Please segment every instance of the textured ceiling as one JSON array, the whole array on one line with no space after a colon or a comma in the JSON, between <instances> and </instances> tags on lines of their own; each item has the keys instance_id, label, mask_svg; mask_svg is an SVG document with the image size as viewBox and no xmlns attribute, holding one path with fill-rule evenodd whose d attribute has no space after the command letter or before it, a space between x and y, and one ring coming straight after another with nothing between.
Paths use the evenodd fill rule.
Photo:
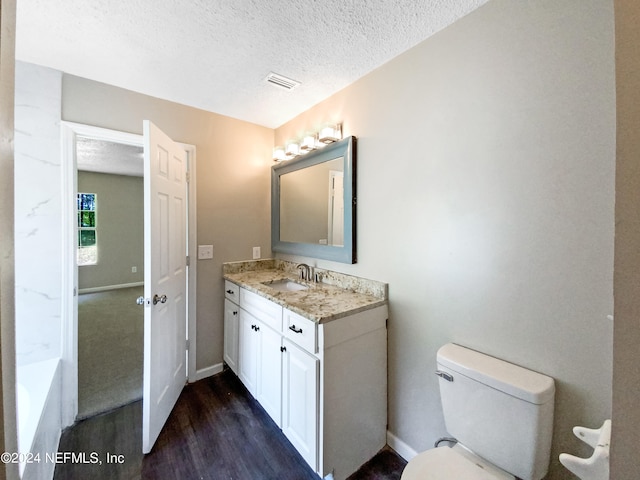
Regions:
<instances>
[{"instance_id":1,"label":"textured ceiling","mask_svg":"<svg viewBox=\"0 0 640 480\"><path fill-rule=\"evenodd\" d=\"M117 143L77 136L76 148L77 166L78 170L132 176L143 176L143 147Z\"/></svg>"},{"instance_id":2,"label":"textured ceiling","mask_svg":"<svg viewBox=\"0 0 640 480\"><path fill-rule=\"evenodd\" d=\"M482 5L486 0L92 0L17 0L16 56L20 60L45 66L83 77L270 127L277 127ZM266 83L264 79L271 71L302 82L295 90L287 91Z\"/></svg>"}]
</instances>

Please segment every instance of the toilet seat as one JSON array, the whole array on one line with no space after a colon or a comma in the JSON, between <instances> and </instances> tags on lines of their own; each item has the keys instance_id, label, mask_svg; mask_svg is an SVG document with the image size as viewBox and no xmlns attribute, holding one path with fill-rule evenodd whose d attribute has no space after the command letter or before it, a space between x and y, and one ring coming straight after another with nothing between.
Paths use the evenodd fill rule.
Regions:
<instances>
[{"instance_id":1,"label":"toilet seat","mask_svg":"<svg viewBox=\"0 0 640 480\"><path fill-rule=\"evenodd\" d=\"M421 453L409 461L403 472L401 480L450 480L454 479L475 480L511 480L515 478L509 475L493 466L489 466L485 461L474 461L474 455L463 447L457 445L453 448L443 447L431 449Z\"/></svg>"}]
</instances>

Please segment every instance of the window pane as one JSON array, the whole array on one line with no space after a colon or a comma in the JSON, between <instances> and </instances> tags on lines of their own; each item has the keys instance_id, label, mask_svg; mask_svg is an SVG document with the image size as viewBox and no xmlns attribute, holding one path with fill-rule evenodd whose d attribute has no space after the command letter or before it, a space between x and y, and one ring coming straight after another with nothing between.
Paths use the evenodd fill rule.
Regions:
<instances>
[{"instance_id":1,"label":"window pane","mask_svg":"<svg viewBox=\"0 0 640 480\"><path fill-rule=\"evenodd\" d=\"M80 210L90 210L92 211L96 209L95 203L95 194L79 194L80 200Z\"/></svg>"},{"instance_id":2,"label":"window pane","mask_svg":"<svg viewBox=\"0 0 640 480\"><path fill-rule=\"evenodd\" d=\"M90 246L94 246L96 243L96 234L95 230L87 230L81 229L83 230L79 230L79 246L81 247Z\"/></svg>"},{"instance_id":3,"label":"window pane","mask_svg":"<svg viewBox=\"0 0 640 480\"><path fill-rule=\"evenodd\" d=\"M78 265L88 265L97 264L97 246L91 247L82 247L78 248L77 255L77 259Z\"/></svg>"},{"instance_id":4,"label":"window pane","mask_svg":"<svg viewBox=\"0 0 640 480\"><path fill-rule=\"evenodd\" d=\"M88 265L97 264L97 253L96 225L97 195L94 193L77 193L77 213L78 235L77 239L78 243L77 258L78 265Z\"/></svg>"},{"instance_id":5,"label":"window pane","mask_svg":"<svg viewBox=\"0 0 640 480\"><path fill-rule=\"evenodd\" d=\"M82 227L94 227L94 229L96 225L95 220L95 212L89 211L84 211L82 212L81 213L81 222L79 226Z\"/></svg>"}]
</instances>

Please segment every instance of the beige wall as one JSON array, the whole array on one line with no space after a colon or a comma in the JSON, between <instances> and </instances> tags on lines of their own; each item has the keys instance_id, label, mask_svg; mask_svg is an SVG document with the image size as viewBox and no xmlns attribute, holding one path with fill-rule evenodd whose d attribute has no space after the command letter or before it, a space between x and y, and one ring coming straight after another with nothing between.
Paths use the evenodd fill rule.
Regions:
<instances>
[{"instance_id":1,"label":"beige wall","mask_svg":"<svg viewBox=\"0 0 640 480\"><path fill-rule=\"evenodd\" d=\"M195 145L197 149L197 244L214 244L214 260L199 260L197 264L197 369L203 369L222 362L223 332L223 289L221 263L252 258L252 246L260 246L265 255L270 251L270 171L273 142L273 130L226 117L65 74L63 78L63 94L62 119L70 121L141 134L143 119L149 119L176 141Z\"/></svg>"},{"instance_id":2,"label":"beige wall","mask_svg":"<svg viewBox=\"0 0 640 480\"><path fill-rule=\"evenodd\" d=\"M611 478L617 480L636 479L640 470L640 458L638 454L640 443L640 329L640 181L640 58L640 29L640 4L635 0L615 0L616 42L617 130L615 264L614 286L615 302L613 417L611 464Z\"/></svg>"},{"instance_id":3,"label":"beige wall","mask_svg":"<svg viewBox=\"0 0 640 480\"><path fill-rule=\"evenodd\" d=\"M614 31L612 2L599 0L515 2L495 0L276 130L276 145L323 121L342 120L344 134L358 137L358 264L351 266L311 260L315 264L390 283L389 354L389 430L417 451L428 448L445 433L435 371L435 351L446 342L456 342L548 374L556 379L556 410L551 479L569 478L557 459L559 452L587 453L570 431L575 424L598 426L611 415L612 321L606 317L613 313L612 279L613 273L615 136Z\"/></svg>"},{"instance_id":4,"label":"beige wall","mask_svg":"<svg viewBox=\"0 0 640 480\"><path fill-rule=\"evenodd\" d=\"M78 175L78 192L97 194L97 223L98 263L94 265L80 266L78 274L78 285L80 289L136 283L144 281L144 191L143 178L139 177L80 171ZM137 273L132 272L133 265L137 268Z\"/></svg>"}]
</instances>

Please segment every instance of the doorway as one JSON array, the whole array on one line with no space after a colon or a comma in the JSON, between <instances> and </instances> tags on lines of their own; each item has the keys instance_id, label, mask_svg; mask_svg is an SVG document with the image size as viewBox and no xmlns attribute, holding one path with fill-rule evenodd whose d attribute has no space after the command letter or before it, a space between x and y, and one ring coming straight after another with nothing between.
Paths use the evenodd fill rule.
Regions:
<instances>
[{"instance_id":1,"label":"doorway","mask_svg":"<svg viewBox=\"0 0 640 480\"><path fill-rule=\"evenodd\" d=\"M78 239L77 243L78 287L78 419L95 416L141 399L143 382L144 310L136 304L136 298L143 295L144 268L144 203L143 148L139 147L78 136L76 142L77 175Z\"/></svg>"},{"instance_id":2,"label":"doorway","mask_svg":"<svg viewBox=\"0 0 640 480\"><path fill-rule=\"evenodd\" d=\"M69 260L63 278L67 294L64 303L65 322L63 339L63 427L73 424L78 414L78 307L79 293L78 272L75 253L79 236L76 197L78 190L78 181L76 173L78 168L78 144L88 139L92 142L110 142L125 147L143 148L143 136L68 122L63 122L62 128L63 146L63 164L65 184L64 193L66 199L72 199L65 210L65 240L66 256ZM196 310L195 295L196 267L195 263L188 268L187 282L187 343L190 347L187 352L187 374L190 381L195 381L195 328ZM187 259L190 252L195 251L196 238L195 221L195 182L187 182L187 202L185 206L187 222ZM191 178L195 178L195 146L180 144L187 154L187 170ZM135 282L131 285L117 284L124 288L135 287ZM130 265L130 269L138 268L142 271L142 265ZM100 213L96 215L99 221Z\"/></svg>"}]
</instances>

